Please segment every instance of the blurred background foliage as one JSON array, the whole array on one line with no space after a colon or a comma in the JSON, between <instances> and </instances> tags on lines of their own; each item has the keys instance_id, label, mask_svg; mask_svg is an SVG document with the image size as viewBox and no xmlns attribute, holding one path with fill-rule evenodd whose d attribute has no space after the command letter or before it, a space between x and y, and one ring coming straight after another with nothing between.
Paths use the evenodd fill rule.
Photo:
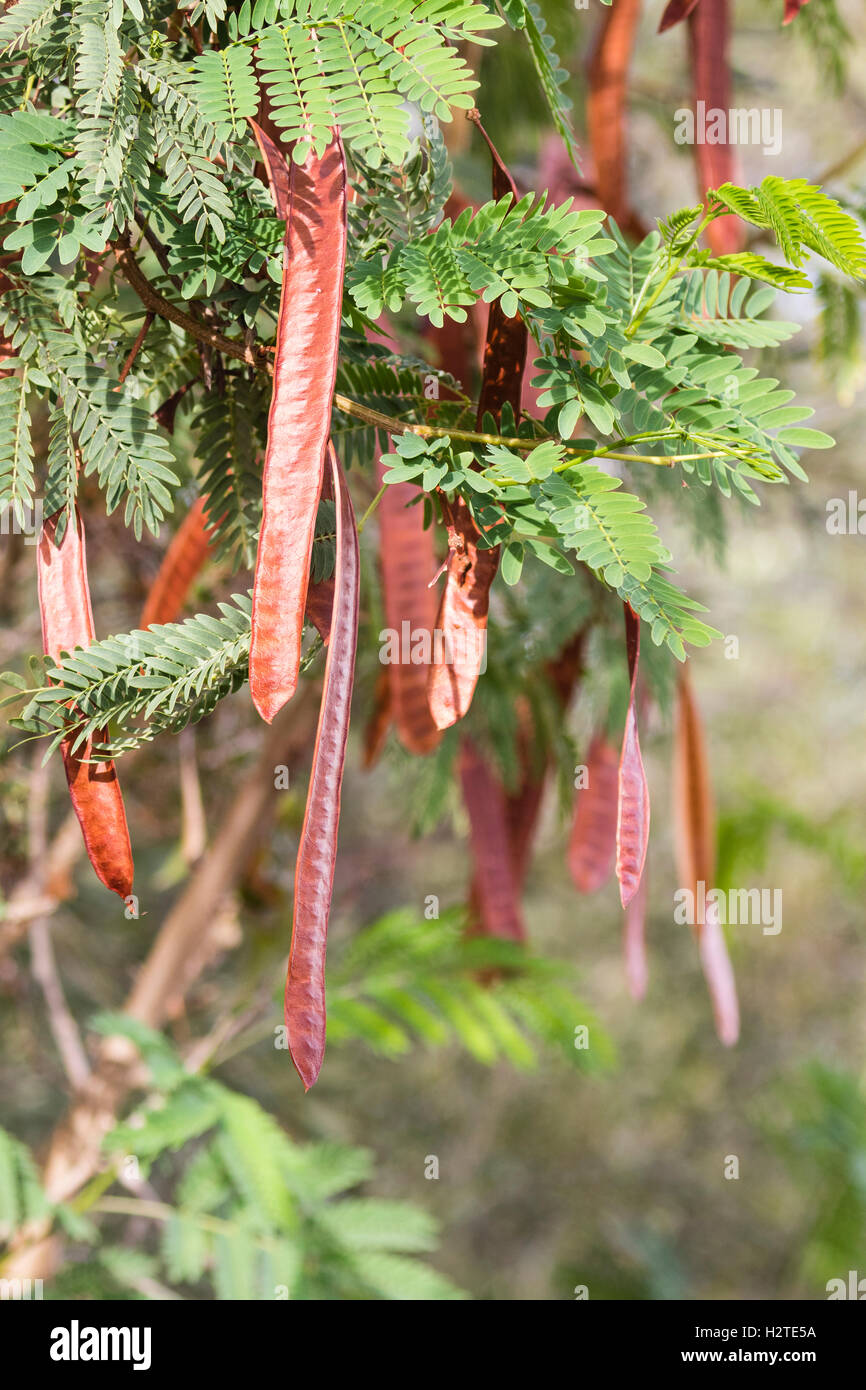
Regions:
<instances>
[{"instance_id":1,"label":"blurred background foliage","mask_svg":"<svg viewBox=\"0 0 866 1390\"><path fill-rule=\"evenodd\" d=\"M357 710L344 798L334 909L329 1050L320 1082L306 1098L274 1034L304 782L281 796L273 836L248 869L226 923L226 953L174 1017L154 1087L178 1125L162 1133L147 1180L173 1215L150 1219L95 1192L90 1212L68 1213L71 1258L53 1294L78 1297L251 1296L286 1283L302 1298L471 1296L499 1300L569 1300L584 1285L591 1299L824 1298L826 1281L866 1267L866 1025L864 1021L866 833L864 691L866 680L866 536L827 534L826 502L863 487L864 371L859 307L827 289L780 305L805 328L784 350L784 374L839 442L834 451L804 459L812 483L765 493L760 546L754 516L726 509L727 557L719 568L719 515L697 512L698 542L662 498L652 505L663 535L688 560L680 576L729 639L694 656L691 669L707 727L720 821L718 884L782 888L785 920L778 936L745 926L729 932L743 1015L741 1043L728 1052L716 1040L692 937L673 922L669 721L661 673L642 736L651 788L649 991L640 1006L628 998L621 956L622 917L613 880L596 898L579 898L565 870L566 797L551 785L523 904L538 964L521 996L504 960L491 1014L470 957L458 960L464 1009L453 976L468 875L465 820L441 757L415 770L392 740L374 770L361 771L362 708ZM819 180L858 146L866 101L866 13L858 0L814 0L783 30L780 0L736 4L732 58L736 104L782 109L784 141L770 172ZM149 885L140 921L124 921L85 866L52 927L68 1004L81 1024L119 1005L181 879L176 743L166 740L143 753L124 780L140 883ZM647 224L695 197L692 151L673 142L674 112L691 100L684 29L656 37L661 0L648 0L632 69L629 165L633 206ZM66 1084L24 946L0 960L2 1125L37 1155L65 1106ZM522 185L540 187L552 161L548 116L536 94L525 47L514 34L479 55L483 119ZM128 630L159 559L155 545L131 546L117 522L95 513L87 534L95 605L102 631ZM216 825L258 736L242 697L225 701L195 736L208 822ZM1 666L39 648L32 547L6 536L0 556ZM33 752L7 739L3 765L2 880L7 894L25 869ZM579 139L583 133L584 67L603 6L542 5L568 71ZM468 198L486 198L490 164L466 130L451 139L456 178ZM599 700L589 677L562 736L584 749ZM178 1079L176 1053L212 1030L217 1041L199 1080ZM831 183L856 206L866 205L866 157ZM740 183L758 182L769 170L761 148L740 148ZM375 1205L348 1213L336 1245L325 1207L331 1197ZM27 1160L8 1144L3 1172L25 1202ZM52 824L64 811L60 763L50 769ZM410 986L432 1004L423 1018L393 994ZM229 1156L230 1127L250 1141L246 1156ZM266 1203L284 1182L289 1210L275 1213ZM171 1111L176 1086L202 1091ZM224 595L205 575L199 604ZM589 1049L574 1048L574 1028L589 1026ZM442 904L440 920L424 919L431 894Z\"/></svg>"}]
</instances>

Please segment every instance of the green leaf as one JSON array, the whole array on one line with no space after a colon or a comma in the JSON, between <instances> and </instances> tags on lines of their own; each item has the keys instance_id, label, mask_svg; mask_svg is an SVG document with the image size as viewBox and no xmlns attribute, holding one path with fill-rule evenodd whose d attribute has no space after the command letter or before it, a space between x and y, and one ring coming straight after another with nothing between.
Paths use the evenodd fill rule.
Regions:
<instances>
[{"instance_id":1,"label":"green leaf","mask_svg":"<svg viewBox=\"0 0 866 1390\"><path fill-rule=\"evenodd\" d=\"M823 449L833 447L836 441L827 434L819 430L808 428L789 428L780 431L777 438L780 442L790 445L814 449Z\"/></svg>"}]
</instances>

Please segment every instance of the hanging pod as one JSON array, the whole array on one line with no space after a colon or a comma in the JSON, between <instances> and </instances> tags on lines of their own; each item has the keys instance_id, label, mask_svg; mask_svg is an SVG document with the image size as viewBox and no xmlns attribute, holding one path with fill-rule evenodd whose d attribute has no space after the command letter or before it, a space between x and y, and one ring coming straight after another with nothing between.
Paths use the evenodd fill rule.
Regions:
<instances>
[{"instance_id":1,"label":"hanging pod","mask_svg":"<svg viewBox=\"0 0 866 1390\"><path fill-rule=\"evenodd\" d=\"M386 665L389 707L399 739L410 753L425 755L438 745L441 735L431 715L427 697L427 679L432 656L436 613L435 592L429 585L436 568L432 527L423 528L423 506L418 504L418 490L407 482L387 485L378 508L381 570L385 624L397 636L398 658ZM380 461L378 475L380 487L384 468Z\"/></svg>"},{"instance_id":2,"label":"hanging pod","mask_svg":"<svg viewBox=\"0 0 866 1390\"><path fill-rule=\"evenodd\" d=\"M526 934L519 901L520 890L509 832L508 805L501 781L474 742L466 737L462 742L459 757L459 774L470 826L470 842L474 865L470 910L484 935L523 942Z\"/></svg>"},{"instance_id":3,"label":"hanging pod","mask_svg":"<svg viewBox=\"0 0 866 1390\"><path fill-rule=\"evenodd\" d=\"M285 995L285 1017L290 1055L307 1090L315 1083L321 1067L325 1045L325 959L338 834L342 779L351 707L359 611L359 549L354 513L342 470L332 445L327 449L336 509L336 562L333 600L321 703L304 818L296 863L292 931Z\"/></svg>"},{"instance_id":4,"label":"hanging pod","mask_svg":"<svg viewBox=\"0 0 866 1390\"><path fill-rule=\"evenodd\" d=\"M324 471L337 362L346 243L346 164L341 140L337 132L320 159L312 150L302 166L290 160L261 127L254 126L279 215L285 218L284 262L263 484L263 514L254 580L249 684L256 708L268 723L293 695L297 684L314 530Z\"/></svg>"},{"instance_id":5,"label":"hanging pod","mask_svg":"<svg viewBox=\"0 0 866 1390\"><path fill-rule=\"evenodd\" d=\"M598 891L608 879L613 868L616 851L618 800L618 775L619 757L616 749L608 741L603 732L596 732L590 743L586 763L587 785L576 793L574 816L568 850L568 865L573 881L580 892L589 894Z\"/></svg>"},{"instance_id":6,"label":"hanging pod","mask_svg":"<svg viewBox=\"0 0 866 1390\"><path fill-rule=\"evenodd\" d=\"M725 1045L736 1043L739 1033L739 1012L735 978L715 900L708 904L702 916L700 907L714 883L716 839L715 817L705 737L699 709L693 693L687 667L683 667L679 673L675 719L673 775L673 812L675 835L675 862L679 887L691 892L696 911L694 926L701 965L711 999L718 1036ZM705 891L697 889L702 882Z\"/></svg>"},{"instance_id":7,"label":"hanging pod","mask_svg":"<svg viewBox=\"0 0 866 1390\"><path fill-rule=\"evenodd\" d=\"M627 907L638 891L646 859L650 822L649 796L638 736L636 693L640 646L640 621L629 604L625 603L626 646L630 680L630 692L618 776L618 799L616 849L616 868L623 908Z\"/></svg>"},{"instance_id":8,"label":"hanging pod","mask_svg":"<svg viewBox=\"0 0 866 1390\"><path fill-rule=\"evenodd\" d=\"M211 529L207 523L203 500L197 497L170 543L145 601L140 620L140 627L145 629L154 624L162 624L176 621L181 615L193 582L203 567L211 551Z\"/></svg>"},{"instance_id":9,"label":"hanging pod","mask_svg":"<svg viewBox=\"0 0 866 1390\"><path fill-rule=\"evenodd\" d=\"M69 739L60 745L73 808L80 823L87 853L95 872L104 885L125 899L132 891L133 863L125 810L113 760L91 761L98 753L100 738L88 739L80 749L72 753ZM62 650L71 653L76 646L86 649L95 638L87 574L84 529L78 513L70 516L59 547L54 543L60 512L44 521L37 550L38 592L44 651L59 664Z\"/></svg>"},{"instance_id":10,"label":"hanging pod","mask_svg":"<svg viewBox=\"0 0 866 1390\"><path fill-rule=\"evenodd\" d=\"M481 534L467 505L459 495L452 505L439 496L449 540L448 569L436 624L440 648L428 675L429 708L436 727L444 730L463 718L470 705L485 659L490 590L498 568L499 548L481 545ZM507 317L498 299L490 305L476 427L481 430L486 413L499 420L503 404L509 402L516 422L519 418L528 342L527 328L520 316ZM492 162L492 192L497 200L511 194L515 204L519 201L518 189L479 121L478 125L490 149Z\"/></svg>"}]
</instances>

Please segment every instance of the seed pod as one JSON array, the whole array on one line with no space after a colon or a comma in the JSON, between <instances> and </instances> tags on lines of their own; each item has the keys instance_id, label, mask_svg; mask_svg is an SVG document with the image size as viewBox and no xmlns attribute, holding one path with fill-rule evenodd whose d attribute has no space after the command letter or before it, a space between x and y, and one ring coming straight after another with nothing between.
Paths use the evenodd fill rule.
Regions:
<instances>
[{"instance_id":1,"label":"seed pod","mask_svg":"<svg viewBox=\"0 0 866 1390\"><path fill-rule=\"evenodd\" d=\"M441 735L431 716L427 698L427 682L430 663L411 659L418 655L416 643L426 643L428 653L432 653L433 631L436 620L436 598L430 583L436 567L432 528L424 529L422 507L410 504L419 494L410 483L387 485L378 508L381 568L386 626L398 635L401 660L390 662L386 668L390 694L390 706L399 739L410 752L420 755L428 754L439 742ZM404 653L403 632L409 632L409 651Z\"/></svg>"},{"instance_id":2,"label":"seed pod","mask_svg":"<svg viewBox=\"0 0 866 1390\"><path fill-rule=\"evenodd\" d=\"M723 931L719 921L717 906L712 902L706 909L705 920L699 943L700 960L712 1003L717 1034L723 1045L732 1046L737 1042L739 1035L739 1010L735 979Z\"/></svg>"},{"instance_id":3,"label":"seed pod","mask_svg":"<svg viewBox=\"0 0 866 1390\"><path fill-rule=\"evenodd\" d=\"M88 856L102 884L125 898L132 892L133 864L125 811L113 760L89 761L98 751L100 739L88 740L78 752L71 752L68 741L60 744L73 808L80 823ZM94 631L87 575L83 524L79 516L68 522L60 547L53 544L59 513L44 522L37 551L38 588L44 650L58 663L62 649L71 653L76 646L87 648L94 639Z\"/></svg>"},{"instance_id":4,"label":"seed pod","mask_svg":"<svg viewBox=\"0 0 866 1390\"><path fill-rule=\"evenodd\" d=\"M619 783L616 868L623 908L629 904L638 890L646 859L650 821L650 807L648 790L638 737L636 693L640 645L640 621L629 604L625 603L626 644L630 678L630 693L619 770Z\"/></svg>"},{"instance_id":5,"label":"seed pod","mask_svg":"<svg viewBox=\"0 0 866 1390\"><path fill-rule=\"evenodd\" d=\"M692 691L687 667L682 667L678 683L674 743L673 812L675 830L675 855L679 887L692 892L697 914L695 925L701 964L712 1002L717 1033L724 1045L736 1043L739 1032L739 1013L735 979L715 901L710 902L701 916L701 906L712 885L715 871L715 816L705 739L699 710Z\"/></svg>"},{"instance_id":6,"label":"seed pod","mask_svg":"<svg viewBox=\"0 0 866 1390\"><path fill-rule=\"evenodd\" d=\"M623 936L623 948L626 977L630 994L634 1000L641 1000L646 993L648 973L647 968L645 937L645 929L648 894L646 869L642 876L637 892L625 910L625 918Z\"/></svg>"},{"instance_id":7,"label":"seed pod","mask_svg":"<svg viewBox=\"0 0 866 1390\"><path fill-rule=\"evenodd\" d=\"M337 361L346 242L346 166L340 135L336 134L320 160L312 151L303 165L289 162L270 140L260 145L277 195L288 169L284 265L264 475L264 504L254 583L250 664L250 684L253 701L268 723L296 690L316 512L324 470Z\"/></svg>"},{"instance_id":8,"label":"seed pod","mask_svg":"<svg viewBox=\"0 0 866 1390\"><path fill-rule=\"evenodd\" d=\"M658 32L663 33L687 17L696 7L698 0L669 0L660 20Z\"/></svg>"},{"instance_id":9,"label":"seed pod","mask_svg":"<svg viewBox=\"0 0 866 1390\"><path fill-rule=\"evenodd\" d=\"M791 23L797 16L808 0L785 0L785 5L783 21L783 26Z\"/></svg>"},{"instance_id":10,"label":"seed pod","mask_svg":"<svg viewBox=\"0 0 866 1390\"><path fill-rule=\"evenodd\" d=\"M148 594L141 614L140 627L145 629L154 624L175 622L182 613L190 589L196 577L204 565L211 550L211 529L207 524L203 500L197 497L172 539Z\"/></svg>"},{"instance_id":11,"label":"seed pod","mask_svg":"<svg viewBox=\"0 0 866 1390\"><path fill-rule=\"evenodd\" d=\"M714 0L711 4L706 1L690 11L688 24L695 103L705 103L705 109L728 112L732 106L732 83L727 51L730 26L728 0ZM726 140L720 143L696 142L694 147L699 193L702 198L709 188L717 188L724 183L738 181L734 147ZM707 226L706 237L714 254L722 255L742 250L744 243L744 227L740 219L732 215L723 215Z\"/></svg>"},{"instance_id":12,"label":"seed pod","mask_svg":"<svg viewBox=\"0 0 866 1390\"><path fill-rule=\"evenodd\" d=\"M459 766L462 789L470 823L470 838L475 867L474 885L481 928L484 935L519 941L525 940L525 928L519 906L519 889L515 879L509 837L505 795L501 782L473 742L467 738L461 744Z\"/></svg>"},{"instance_id":13,"label":"seed pod","mask_svg":"<svg viewBox=\"0 0 866 1390\"><path fill-rule=\"evenodd\" d=\"M698 707L694 699L686 666L682 667L679 674L675 720L673 773L673 815L675 830L674 847L678 886L691 892L698 902L698 883L703 882L708 890L712 885L715 866L715 819L705 740ZM698 934L704 923L696 922Z\"/></svg>"},{"instance_id":14,"label":"seed pod","mask_svg":"<svg viewBox=\"0 0 866 1390\"><path fill-rule=\"evenodd\" d=\"M581 893L594 893L603 886L612 871L616 850L618 799L618 753L601 732L597 732L592 738L587 756L587 787L577 790L575 811L568 851L568 863L573 881Z\"/></svg>"},{"instance_id":15,"label":"seed pod","mask_svg":"<svg viewBox=\"0 0 866 1390\"><path fill-rule=\"evenodd\" d=\"M645 231L631 210L627 182L627 155L628 71L640 19L641 0L618 0L599 21L600 27L588 68L587 127L590 147L594 156L597 202L628 234L640 237Z\"/></svg>"},{"instance_id":16,"label":"seed pod","mask_svg":"<svg viewBox=\"0 0 866 1390\"><path fill-rule=\"evenodd\" d=\"M383 666L375 683L372 708L364 730L363 743L362 765L366 771L376 764L386 741L392 718L390 685L387 670Z\"/></svg>"},{"instance_id":17,"label":"seed pod","mask_svg":"<svg viewBox=\"0 0 866 1390\"><path fill-rule=\"evenodd\" d=\"M441 495L440 502L448 531L449 547L447 575L436 624L443 650L430 669L428 684L429 709L437 729L447 729L464 716L469 708L484 660L490 589L498 569L499 549L480 546L480 533L466 503L458 496L452 505ZM498 423L503 403L510 402L516 421L519 417L528 341L526 326L519 317L507 318L498 299L490 305L476 428L482 429L485 414L491 414ZM517 203L517 188L479 121L479 126L492 154L492 191L497 200L510 193Z\"/></svg>"},{"instance_id":18,"label":"seed pod","mask_svg":"<svg viewBox=\"0 0 866 1390\"><path fill-rule=\"evenodd\" d=\"M528 701L523 698L518 705L517 755L521 771L520 782L514 791L507 791L501 787L494 771L488 767L486 775L492 779L494 790L488 804L491 813L501 799L504 816L504 829L508 850L509 872L513 889L513 900L507 893L486 891L480 881L480 864L475 864L469 898L469 933L513 937L515 920L522 925L519 899L530 864L532 847L542 805L550 758L547 754L539 759L534 726ZM581 672L586 635L585 629L575 634L556 658L546 665L545 674L564 715ZM486 813L479 814L480 834L485 834L484 822ZM481 909L482 898L486 899L487 909L483 914Z\"/></svg>"},{"instance_id":19,"label":"seed pod","mask_svg":"<svg viewBox=\"0 0 866 1390\"><path fill-rule=\"evenodd\" d=\"M292 934L285 994L285 1017L291 1057L307 1091L317 1079L324 1055L326 1018L324 976L328 925L336 855L342 778L351 707L359 608L359 548L354 513L342 471L332 444L328 451L336 508L336 567L334 577L334 599L318 726L296 866Z\"/></svg>"}]
</instances>

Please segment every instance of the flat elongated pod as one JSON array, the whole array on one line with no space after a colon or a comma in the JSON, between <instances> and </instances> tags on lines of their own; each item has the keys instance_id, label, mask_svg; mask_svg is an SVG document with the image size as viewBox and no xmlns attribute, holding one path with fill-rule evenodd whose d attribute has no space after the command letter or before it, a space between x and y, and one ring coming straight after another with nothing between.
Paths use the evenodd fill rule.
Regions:
<instances>
[{"instance_id":1,"label":"flat elongated pod","mask_svg":"<svg viewBox=\"0 0 866 1390\"><path fill-rule=\"evenodd\" d=\"M124 898L132 892L133 862L124 805L113 760L89 761L98 754L98 739L92 739L73 754L67 741L60 745L73 808L81 826L88 857L101 883ZM37 551L38 590L44 651L59 663L61 651L71 652L76 646L87 648L94 639L94 631L87 574L84 530L80 516L69 520L59 547L54 544L58 515L44 521Z\"/></svg>"},{"instance_id":2,"label":"flat elongated pod","mask_svg":"<svg viewBox=\"0 0 866 1390\"><path fill-rule=\"evenodd\" d=\"M503 895L497 912L482 916L478 866L474 866L469 899L470 933L476 934L491 931L493 935L514 937L513 920L522 921L519 898L530 866L533 845L543 801L546 780L551 759L547 751L540 756L536 743L536 733L528 700L520 700L517 711L519 730L517 740L517 752L521 775L515 790L500 789L493 798L503 798L509 862L514 894L513 901L507 893ZM545 675L564 715L581 674L586 631L581 629L564 647L557 657L546 664ZM499 786L499 780L492 768L488 774Z\"/></svg>"},{"instance_id":3,"label":"flat elongated pod","mask_svg":"<svg viewBox=\"0 0 866 1390\"><path fill-rule=\"evenodd\" d=\"M712 1003L716 1030L719 1039L725 1046L733 1046L739 1038L739 1009L735 978L716 904L712 903L707 906L704 924L699 943L700 960Z\"/></svg>"},{"instance_id":4,"label":"flat elongated pod","mask_svg":"<svg viewBox=\"0 0 866 1390\"><path fill-rule=\"evenodd\" d=\"M695 901L703 900L703 895L698 895L697 884L703 882L707 890L712 886L715 866L715 817L704 734L699 711L692 691L687 668L682 667L679 674L675 719L673 775L673 814L675 834L675 858L678 886L695 894ZM703 922L696 922L696 927L699 933Z\"/></svg>"},{"instance_id":5,"label":"flat elongated pod","mask_svg":"<svg viewBox=\"0 0 866 1390\"><path fill-rule=\"evenodd\" d=\"M675 856L679 886L692 893L695 906L695 932L699 940L700 961L712 1003L717 1034L724 1045L732 1045L739 1036L739 1011L735 979L715 900L706 901L715 873L715 817L705 738L699 710L693 695L687 667L682 667L679 674L675 723L674 746L673 810L675 834Z\"/></svg>"},{"instance_id":6,"label":"flat elongated pod","mask_svg":"<svg viewBox=\"0 0 866 1390\"><path fill-rule=\"evenodd\" d=\"M728 112L733 104L732 82L728 54L730 23L729 0L705 0L690 11L688 20L689 38L695 102L705 103L704 109ZM699 193L703 198L708 188L718 188L724 183L738 181L734 146L727 140L711 144L704 140L697 141L694 147ZM706 238L716 256L740 251L744 244L744 225L736 216L726 215L718 218L706 228Z\"/></svg>"},{"instance_id":7,"label":"flat elongated pod","mask_svg":"<svg viewBox=\"0 0 866 1390\"><path fill-rule=\"evenodd\" d=\"M648 977L645 937L648 899L647 873L645 868L637 891L625 910L625 919L623 933L623 951L627 984L632 998L636 1000L642 999L646 992Z\"/></svg>"},{"instance_id":8,"label":"flat elongated pod","mask_svg":"<svg viewBox=\"0 0 866 1390\"><path fill-rule=\"evenodd\" d=\"M588 68L587 123L589 143L595 161L597 202L627 233L641 233L631 212L627 183L627 153L628 77L630 62L640 20L641 0L619 0L600 17L598 34Z\"/></svg>"},{"instance_id":9,"label":"flat elongated pod","mask_svg":"<svg viewBox=\"0 0 866 1390\"><path fill-rule=\"evenodd\" d=\"M449 535L449 550L447 576L436 622L436 634L442 650L435 653L428 680L428 696L431 715L438 730L450 727L465 715L469 708L486 655L486 631L491 587L498 567L498 550L479 546L480 534L465 502L458 496L453 503L440 499Z\"/></svg>"},{"instance_id":10,"label":"flat elongated pod","mask_svg":"<svg viewBox=\"0 0 866 1390\"><path fill-rule=\"evenodd\" d=\"M410 752L422 755L429 753L440 741L441 735L431 715L427 697L427 683L433 647L433 634L436 621L436 596L430 584L436 568L432 528L423 528L423 507L412 503L418 496L417 488L406 482L387 486L379 505L380 559L386 627L397 636L397 660L390 660L386 667L391 710L398 737Z\"/></svg>"},{"instance_id":11,"label":"flat elongated pod","mask_svg":"<svg viewBox=\"0 0 866 1390\"><path fill-rule=\"evenodd\" d=\"M613 869L616 851L618 804L619 758L617 751L607 740L602 732L597 732L591 740L586 763L587 785L576 792L575 810L568 850L568 865L574 883L581 893L593 893L599 890L608 879Z\"/></svg>"},{"instance_id":12,"label":"flat elongated pod","mask_svg":"<svg viewBox=\"0 0 866 1390\"><path fill-rule=\"evenodd\" d=\"M256 708L269 723L296 690L315 522L323 475L336 370L346 246L346 165L341 141L337 133L319 160L312 151L303 166L289 161L270 139L261 146L277 198L288 167L288 191L282 289L264 471L264 504L254 583L249 683Z\"/></svg>"},{"instance_id":13,"label":"flat elongated pod","mask_svg":"<svg viewBox=\"0 0 866 1390\"><path fill-rule=\"evenodd\" d=\"M526 937L519 905L519 889L513 865L505 794L501 782L472 741L464 738L460 751L459 770L463 795L469 818L471 844L475 868L473 891L482 928L485 935L520 941Z\"/></svg>"},{"instance_id":14,"label":"flat elongated pod","mask_svg":"<svg viewBox=\"0 0 866 1390\"><path fill-rule=\"evenodd\" d=\"M669 0L660 20L658 32L664 32L683 20L693 11L698 3L698 0Z\"/></svg>"},{"instance_id":15,"label":"flat elongated pod","mask_svg":"<svg viewBox=\"0 0 866 1390\"><path fill-rule=\"evenodd\" d=\"M466 503L458 496L451 506L442 497L441 502L449 537L448 569L435 629L441 636L442 651L430 670L428 684L429 707L434 723L441 730L452 726L467 713L484 661L490 590L498 568L500 550L479 545L480 532ZM499 301L492 302L489 312L476 426L481 430L486 413L498 422L504 402L510 403L515 421L519 419L528 341L527 329L520 316L506 317ZM492 154L492 191L497 200L510 193L518 202L517 188L486 133L478 123Z\"/></svg>"},{"instance_id":16,"label":"flat elongated pod","mask_svg":"<svg viewBox=\"0 0 866 1390\"><path fill-rule=\"evenodd\" d=\"M342 470L331 445L328 451L336 508L336 558L333 605L318 726L296 865L292 934L285 994L285 1017L291 1058L307 1090L316 1082L324 1055L326 1023L325 998L325 964L328 926L335 865L343 772L353 685L359 610L359 549L354 514Z\"/></svg>"},{"instance_id":17,"label":"flat elongated pod","mask_svg":"<svg viewBox=\"0 0 866 1390\"><path fill-rule=\"evenodd\" d=\"M172 539L148 594L141 614L140 627L146 628L153 624L162 624L176 621L182 612L193 582L205 563L211 548L210 529L207 523L202 499L197 497Z\"/></svg>"},{"instance_id":18,"label":"flat elongated pod","mask_svg":"<svg viewBox=\"0 0 866 1390\"><path fill-rule=\"evenodd\" d=\"M630 694L619 768L616 868L623 908L629 904L637 892L643 872L647 851L650 821L649 795L639 742L637 718L636 693L640 645L640 621L629 604L625 603L626 644L630 678Z\"/></svg>"}]
</instances>

